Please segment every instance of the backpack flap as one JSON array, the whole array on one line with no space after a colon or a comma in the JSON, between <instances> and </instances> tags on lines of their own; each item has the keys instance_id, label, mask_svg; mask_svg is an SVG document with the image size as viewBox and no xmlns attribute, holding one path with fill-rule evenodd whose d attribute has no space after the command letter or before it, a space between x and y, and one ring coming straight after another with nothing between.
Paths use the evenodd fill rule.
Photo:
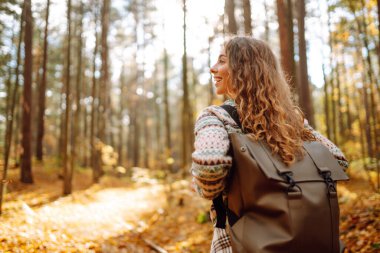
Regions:
<instances>
[{"instance_id":1,"label":"backpack flap","mask_svg":"<svg viewBox=\"0 0 380 253\"><path fill-rule=\"evenodd\" d=\"M330 171L333 181L346 181L350 179L345 172L342 166L339 165L337 161L328 149L322 144L318 142L304 142L304 148L315 164L321 173L326 171Z\"/></svg>"},{"instance_id":2,"label":"backpack flap","mask_svg":"<svg viewBox=\"0 0 380 253\"><path fill-rule=\"evenodd\" d=\"M288 173L292 173L292 179L296 182L303 182L318 181L323 182L324 180L320 173L325 170L331 171L331 177L333 181L347 180L349 179L342 168L327 148L323 144L316 142L304 143L304 147L307 152L304 158L288 167L281 160L278 155L275 156L271 154L271 150L266 144L261 141L252 141L247 135L235 133L237 134L230 134L232 145L234 149L240 148L236 152L248 150L245 154L251 156L256 161L260 168L267 178L278 181L287 183L286 177L283 176Z\"/></svg>"}]
</instances>

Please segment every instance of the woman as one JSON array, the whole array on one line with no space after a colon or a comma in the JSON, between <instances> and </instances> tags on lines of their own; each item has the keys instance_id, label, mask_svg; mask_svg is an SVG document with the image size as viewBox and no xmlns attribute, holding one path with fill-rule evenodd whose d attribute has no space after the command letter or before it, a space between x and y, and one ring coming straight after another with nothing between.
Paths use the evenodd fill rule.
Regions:
<instances>
[{"instance_id":1,"label":"woman","mask_svg":"<svg viewBox=\"0 0 380 253\"><path fill-rule=\"evenodd\" d=\"M326 146L342 166L347 167L348 163L341 151L332 143L310 127L297 106L293 103L289 86L275 56L271 50L264 42L248 37L234 37L225 43L215 65L210 69L215 81L216 93L220 95L227 95L230 99L223 104L236 106L242 128L241 130L238 125L224 109L218 106L210 106L204 109L199 116L195 125L195 150L192 155L193 163L191 169L191 173L193 177L193 188L201 197L211 200L222 194L226 184L226 179L232 164L232 158L228 153L230 145L228 134L245 131L255 140L265 140L272 152L280 157L285 165L290 165L304 156L302 145L304 140L317 140ZM215 228L210 252L232 252L228 235L224 229ZM211 210L211 217L216 225L216 217L215 212Z\"/></svg>"}]
</instances>

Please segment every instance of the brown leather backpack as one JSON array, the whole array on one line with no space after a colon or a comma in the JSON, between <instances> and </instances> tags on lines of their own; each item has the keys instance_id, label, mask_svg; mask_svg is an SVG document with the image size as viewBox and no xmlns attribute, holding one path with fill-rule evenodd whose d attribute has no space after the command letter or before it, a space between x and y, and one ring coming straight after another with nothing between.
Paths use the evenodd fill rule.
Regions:
<instances>
[{"instance_id":1,"label":"brown leather backpack","mask_svg":"<svg viewBox=\"0 0 380 253\"><path fill-rule=\"evenodd\" d=\"M244 134L232 133L230 137L234 163L231 171L227 193L227 203L228 229L232 243L233 252L246 253L336 253L340 252L339 239L339 210L336 187L336 182L342 180L349 180L343 169L325 146L317 142L304 142L305 155L304 159L288 167L284 165L279 157L273 156L270 150L264 142L254 142ZM222 105L239 124L235 107L228 108Z\"/></svg>"}]
</instances>

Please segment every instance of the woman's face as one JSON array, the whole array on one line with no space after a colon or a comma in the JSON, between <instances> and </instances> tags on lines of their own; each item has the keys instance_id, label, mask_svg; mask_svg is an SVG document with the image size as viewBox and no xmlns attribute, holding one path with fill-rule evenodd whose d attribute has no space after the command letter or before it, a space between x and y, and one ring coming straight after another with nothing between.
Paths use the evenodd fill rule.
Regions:
<instances>
[{"instance_id":1,"label":"woman's face","mask_svg":"<svg viewBox=\"0 0 380 253\"><path fill-rule=\"evenodd\" d=\"M216 63L210 68L210 72L212 73L216 88L216 93L219 95L225 95L223 94L229 95L228 92L228 88L230 81L228 67L228 59L225 52L225 50L223 47Z\"/></svg>"}]
</instances>

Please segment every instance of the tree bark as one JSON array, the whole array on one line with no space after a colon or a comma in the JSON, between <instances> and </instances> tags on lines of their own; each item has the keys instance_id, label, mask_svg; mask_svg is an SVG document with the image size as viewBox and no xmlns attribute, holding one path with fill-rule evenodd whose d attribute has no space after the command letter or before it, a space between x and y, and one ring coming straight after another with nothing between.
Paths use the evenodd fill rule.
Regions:
<instances>
[{"instance_id":1,"label":"tree bark","mask_svg":"<svg viewBox=\"0 0 380 253\"><path fill-rule=\"evenodd\" d=\"M339 57L337 57L336 60L336 69L335 67L336 76L337 88L336 86L337 93L337 97L336 97L338 117L339 134L336 144L339 145L344 138L344 134L345 130L344 126L342 109L342 95L341 80L340 73L341 69L341 65L339 61Z\"/></svg>"},{"instance_id":2,"label":"tree bark","mask_svg":"<svg viewBox=\"0 0 380 253\"><path fill-rule=\"evenodd\" d=\"M82 78L83 74L82 69L82 47L83 41L82 43L83 23L83 2L80 0L79 3L79 29L77 50L77 58L78 56L76 79L75 104L75 108L73 117L73 121L71 123L71 151L70 168L71 168L69 176L69 180L72 181L75 165L79 159L81 150L78 141L80 130L81 120L80 122L81 109L80 100L81 96Z\"/></svg>"},{"instance_id":3,"label":"tree bark","mask_svg":"<svg viewBox=\"0 0 380 253\"><path fill-rule=\"evenodd\" d=\"M69 156L68 140L69 134L70 117L71 99L70 100L71 92L70 82L71 74L70 68L71 66L71 0L68 0L67 3L67 49L66 53L67 61L67 65L65 71L66 78L65 88L66 86L65 93L65 119L63 141L63 164L64 172L63 179L64 177L63 189L63 195L69 195L72 191L72 183L71 179L72 173L72 169L69 162L70 157Z\"/></svg>"},{"instance_id":4,"label":"tree bark","mask_svg":"<svg viewBox=\"0 0 380 253\"><path fill-rule=\"evenodd\" d=\"M21 157L21 182L26 183L33 183L32 167L31 154L32 156L31 147L31 137L32 131L31 127L32 105L32 75L33 57L32 53L33 33L33 20L31 8L31 0L24 0L25 10L25 28L24 45L25 49L24 72L24 82L23 101L22 106L23 110L22 115L22 142L21 140L23 151Z\"/></svg>"},{"instance_id":5,"label":"tree bark","mask_svg":"<svg viewBox=\"0 0 380 253\"><path fill-rule=\"evenodd\" d=\"M158 103L157 98L162 96L160 92L160 83L158 79L158 65L156 62L155 67L155 69L153 79L153 83L154 87L153 88L155 96L153 99L152 103L154 108L154 115L156 115L155 124L155 138L156 142L155 149L154 162L153 167L157 167L162 168L162 162L163 158L162 154L166 154L162 151L163 144L161 131L162 133L162 108L161 103Z\"/></svg>"},{"instance_id":6,"label":"tree bark","mask_svg":"<svg viewBox=\"0 0 380 253\"><path fill-rule=\"evenodd\" d=\"M380 69L380 0L377 0L377 4L378 18L378 36L377 51L378 61L379 67Z\"/></svg>"},{"instance_id":7,"label":"tree bark","mask_svg":"<svg viewBox=\"0 0 380 253\"><path fill-rule=\"evenodd\" d=\"M208 104L211 106L214 100L215 94L213 86L214 85L212 81L212 75L210 71L209 76L209 85L208 83L209 89L209 99ZM209 37L208 42L208 46L207 50L208 56L208 67L209 65L211 69L211 43L213 39L212 37Z\"/></svg>"},{"instance_id":8,"label":"tree bark","mask_svg":"<svg viewBox=\"0 0 380 253\"><path fill-rule=\"evenodd\" d=\"M294 93L297 93L298 88L296 74L296 66L294 58L294 42L293 21L293 17L292 2L288 0L285 3L285 0L277 0L277 11L279 27L280 46L281 56L281 65L291 87ZM267 29L269 30L269 26Z\"/></svg>"},{"instance_id":9,"label":"tree bark","mask_svg":"<svg viewBox=\"0 0 380 253\"><path fill-rule=\"evenodd\" d=\"M252 35L252 28L251 11L251 7L250 0L243 0L243 10L244 22L244 26L245 34L250 35Z\"/></svg>"},{"instance_id":10,"label":"tree bark","mask_svg":"<svg viewBox=\"0 0 380 253\"><path fill-rule=\"evenodd\" d=\"M16 78L14 86L14 90L11 94L11 87L9 87L9 98L11 98L10 103L10 107L7 111L6 128L5 132L4 153L4 165L2 173L2 178L0 182L0 216L2 212L2 208L3 196L4 192L7 181L7 174L8 170L10 153L12 144L13 126L15 115L15 111L19 91L19 68L21 64L21 47L23 36L24 25L25 16L24 18L25 12L25 2L22 6L22 12L20 17L20 21L19 36L18 40L16 66L15 72Z\"/></svg>"},{"instance_id":11,"label":"tree bark","mask_svg":"<svg viewBox=\"0 0 380 253\"><path fill-rule=\"evenodd\" d=\"M188 71L187 64L187 56L186 29L187 31L186 22L186 17L187 13L186 0L183 0L183 10L184 14L183 21L183 45L184 51L182 61L183 94L182 115L182 169L186 168L190 161L190 152L191 150L190 145L192 145L192 132L193 134L192 127L192 114L191 105L189 99L188 76L187 69Z\"/></svg>"},{"instance_id":12,"label":"tree bark","mask_svg":"<svg viewBox=\"0 0 380 253\"><path fill-rule=\"evenodd\" d=\"M332 116L331 120L332 130L331 135L332 133L331 139L335 144L337 141L337 133L336 118L336 114L335 93L335 83L334 74L333 67L334 69L333 63L333 59L334 55L333 55L335 43L335 38L334 40L333 35L331 27L331 15L329 5L327 9L328 19L327 21L328 23L329 40L328 42L330 49L329 61L330 67L330 85L331 91L330 89L331 95L330 94L331 102Z\"/></svg>"},{"instance_id":13,"label":"tree bark","mask_svg":"<svg viewBox=\"0 0 380 253\"><path fill-rule=\"evenodd\" d=\"M125 78L124 71L125 67L123 63L122 69L120 74L119 85L120 90L119 109L119 116L118 114L119 122L119 128L118 147L118 164L122 166L123 160L123 148L124 140L123 142L124 132L124 121L123 123L124 115L124 100L125 94L124 95Z\"/></svg>"},{"instance_id":14,"label":"tree bark","mask_svg":"<svg viewBox=\"0 0 380 253\"><path fill-rule=\"evenodd\" d=\"M230 34L237 34L237 29L238 31L235 15L235 5L234 0L225 0L225 16L226 14L228 19L227 28L227 33Z\"/></svg>"},{"instance_id":15,"label":"tree bark","mask_svg":"<svg viewBox=\"0 0 380 253\"><path fill-rule=\"evenodd\" d=\"M330 115L329 100L329 96L328 87L329 83L326 77L325 68L324 64L322 64L322 69L324 81L324 105L325 121L327 138L331 140L331 128L329 122L330 124Z\"/></svg>"},{"instance_id":16,"label":"tree bark","mask_svg":"<svg viewBox=\"0 0 380 253\"><path fill-rule=\"evenodd\" d=\"M351 134L352 126L351 105L351 101L352 99L350 95L347 74L347 70L345 65L344 52L344 47L345 49L348 45L347 46L346 42L342 48L343 63L342 74L342 79L344 86L343 88L344 96L346 104L345 106L346 108L345 112L346 116L346 126L345 137L346 137L350 139L354 136Z\"/></svg>"},{"instance_id":17,"label":"tree bark","mask_svg":"<svg viewBox=\"0 0 380 253\"><path fill-rule=\"evenodd\" d=\"M108 42L107 40L109 28L109 18L110 0L104 0L103 2L101 20L102 27L101 38L101 73L100 90L101 90L100 97L100 119L99 124L100 122L99 134L100 140L107 144L106 138L107 128L107 115L109 111L109 105L108 101L109 97L109 84L108 49Z\"/></svg>"},{"instance_id":18,"label":"tree bark","mask_svg":"<svg viewBox=\"0 0 380 253\"><path fill-rule=\"evenodd\" d=\"M169 170L173 169L170 163L167 163L169 158L172 156L171 132L171 121L169 108L169 101L168 80L168 75L169 61L167 52L165 47L164 52L164 79L163 86L164 96L163 101L164 105L165 125L165 139L166 143L165 154L165 161L167 165L167 169Z\"/></svg>"},{"instance_id":19,"label":"tree bark","mask_svg":"<svg viewBox=\"0 0 380 253\"><path fill-rule=\"evenodd\" d=\"M47 39L48 35L49 13L50 4L50 0L47 0L46 6L45 27L44 35L43 68L41 86L39 89L39 101L38 120L37 133L37 137L36 156L37 160L42 161L43 159L43 147L44 125L44 120L46 101L46 83L47 61L47 57L48 43Z\"/></svg>"},{"instance_id":20,"label":"tree bark","mask_svg":"<svg viewBox=\"0 0 380 253\"><path fill-rule=\"evenodd\" d=\"M265 26L264 24L265 30L265 34L264 38L266 42L269 42L269 36L270 32L269 27L269 21L268 6L267 1L264 1L265 18Z\"/></svg>"},{"instance_id":21,"label":"tree bark","mask_svg":"<svg viewBox=\"0 0 380 253\"><path fill-rule=\"evenodd\" d=\"M304 21L306 13L305 8L305 0L300 0L298 3L298 29L299 51L299 59L300 57L299 64L300 75L299 96L299 104L311 126L315 126L312 99L310 92L310 87L308 77L307 59L306 48L305 32Z\"/></svg>"},{"instance_id":22,"label":"tree bark","mask_svg":"<svg viewBox=\"0 0 380 253\"><path fill-rule=\"evenodd\" d=\"M97 90L97 80L96 73L97 69L96 64L96 60L98 53L99 42L97 29L98 25L98 11L95 4L94 12L95 10L95 18L94 16L95 22L95 45L93 54L92 65L93 69L92 74L92 84L91 95L92 99L91 104L91 111L90 134L90 139L91 157L90 161L93 172L93 182L98 183L100 176L100 168L98 168L98 161L97 163L98 158L96 155L95 139L96 137L95 132L99 131L95 127L95 121L97 109L99 105L99 100L97 96L98 91Z\"/></svg>"}]
</instances>

